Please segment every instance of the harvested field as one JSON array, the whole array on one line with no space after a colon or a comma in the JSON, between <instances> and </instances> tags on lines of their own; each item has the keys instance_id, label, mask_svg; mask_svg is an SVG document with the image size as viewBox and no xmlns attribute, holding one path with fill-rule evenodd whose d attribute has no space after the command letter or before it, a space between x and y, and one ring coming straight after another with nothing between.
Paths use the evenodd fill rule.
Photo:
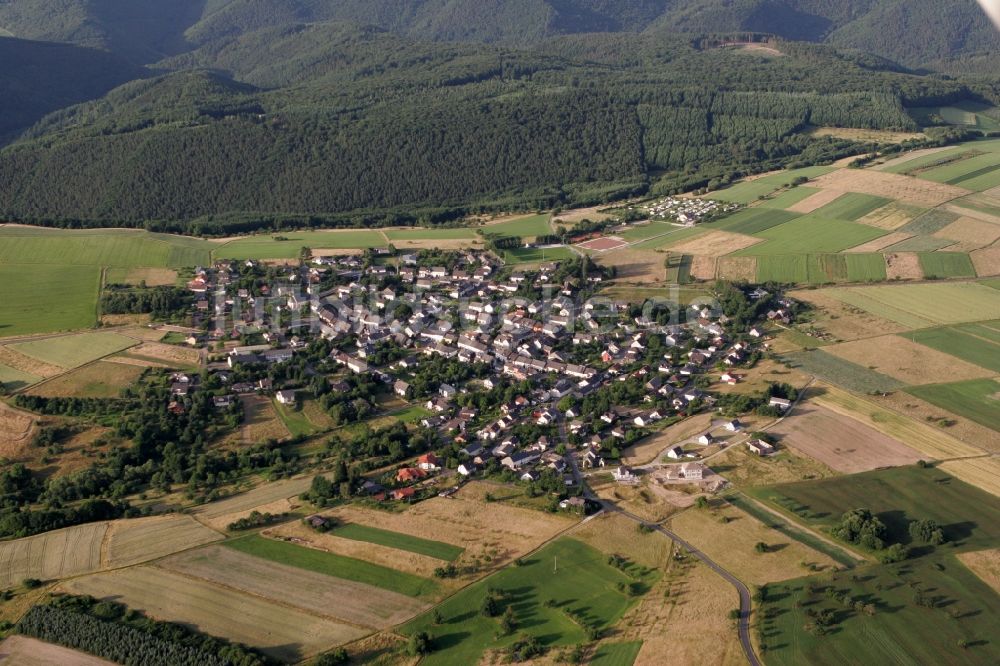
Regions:
<instances>
[{"instance_id":1,"label":"harvested field","mask_svg":"<svg viewBox=\"0 0 1000 666\"><path fill-rule=\"evenodd\" d=\"M272 439L280 441L290 437L290 433L284 423L279 417L272 402L264 396L252 395L240 396L244 409L244 421L241 428L239 438L243 444L253 444Z\"/></svg>"},{"instance_id":2,"label":"harvested field","mask_svg":"<svg viewBox=\"0 0 1000 666\"><path fill-rule=\"evenodd\" d=\"M198 350L185 347L154 342L143 342L138 346L126 351L127 356L143 360L150 360L162 363L172 367L191 367L199 365L200 357Z\"/></svg>"},{"instance_id":3,"label":"harvested field","mask_svg":"<svg viewBox=\"0 0 1000 666\"><path fill-rule=\"evenodd\" d=\"M911 206L897 202L893 202L858 219L857 222L886 230L894 231L908 224L916 218L926 212L925 208Z\"/></svg>"},{"instance_id":4,"label":"harvested field","mask_svg":"<svg viewBox=\"0 0 1000 666\"><path fill-rule=\"evenodd\" d=\"M177 271L166 268L109 268L105 280L107 284L117 284L138 285L144 282L148 287L161 286L174 286L177 282Z\"/></svg>"},{"instance_id":5,"label":"harvested field","mask_svg":"<svg viewBox=\"0 0 1000 666\"><path fill-rule=\"evenodd\" d=\"M189 516L177 515L169 515L135 519L112 521L105 539L105 548L102 554L103 566L107 568L117 568L139 564L222 539L222 535L202 525Z\"/></svg>"},{"instance_id":6,"label":"harvested field","mask_svg":"<svg viewBox=\"0 0 1000 666\"><path fill-rule=\"evenodd\" d=\"M595 262L603 266L617 268L616 282L646 284L664 281L666 276L665 255L655 251L628 248L600 254L594 257Z\"/></svg>"},{"instance_id":7,"label":"harvested field","mask_svg":"<svg viewBox=\"0 0 1000 666\"><path fill-rule=\"evenodd\" d=\"M64 373L66 369L23 354L10 347L4 346L0 346L0 364L27 374L41 378L45 378Z\"/></svg>"},{"instance_id":8,"label":"harvested field","mask_svg":"<svg viewBox=\"0 0 1000 666\"><path fill-rule=\"evenodd\" d=\"M310 488L313 476L309 476L264 483L247 491L222 500L210 503L197 508L192 513L202 523L219 518L227 519L230 515L235 515L282 500L297 496Z\"/></svg>"},{"instance_id":9,"label":"harvested field","mask_svg":"<svg viewBox=\"0 0 1000 666\"><path fill-rule=\"evenodd\" d=\"M918 253L910 252L898 252L885 255L886 267L886 275L888 280L922 279L924 277Z\"/></svg>"},{"instance_id":10,"label":"harvested field","mask_svg":"<svg viewBox=\"0 0 1000 666\"><path fill-rule=\"evenodd\" d=\"M689 270L690 274L695 280L708 281L715 279L717 270L717 258L712 256L692 256Z\"/></svg>"},{"instance_id":11,"label":"harvested field","mask_svg":"<svg viewBox=\"0 0 1000 666\"><path fill-rule=\"evenodd\" d=\"M709 256L716 257L726 255L752 246L763 241L762 239L751 236L723 231L711 231L703 235L671 247L672 251L684 254Z\"/></svg>"},{"instance_id":12,"label":"harvested field","mask_svg":"<svg viewBox=\"0 0 1000 666\"><path fill-rule=\"evenodd\" d=\"M866 253L877 252L884 248L904 241L912 237L912 235L904 232L894 232L884 236L880 237L849 249L844 252L857 253Z\"/></svg>"},{"instance_id":13,"label":"harvested field","mask_svg":"<svg viewBox=\"0 0 1000 666\"><path fill-rule=\"evenodd\" d=\"M897 379L907 385L939 383L942 377L947 377L954 381L994 376L994 372L958 359L953 356L912 341L902 335L861 340L825 347L824 351L869 369Z\"/></svg>"},{"instance_id":14,"label":"harvested field","mask_svg":"<svg viewBox=\"0 0 1000 666\"><path fill-rule=\"evenodd\" d=\"M23 635L10 635L0 643L0 663L16 666L115 666L114 663L83 652L61 646L48 643Z\"/></svg>"},{"instance_id":15,"label":"harvested field","mask_svg":"<svg viewBox=\"0 0 1000 666\"><path fill-rule=\"evenodd\" d=\"M875 195L919 206L934 207L966 195L971 191L962 188L879 171L852 169L841 169L818 177L812 182L812 186L844 192L852 192Z\"/></svg>"},{"instance_id":16,"label":"harvested field","mask_svg":"<svg viewBox=\"0 0 1000 666\"><path fill-rule=\"evenodd\" d=\"M717 275L719 279L733 281L744 281L751 282L756 279L757 269L757 257L719 257L717 263Z\"/></svg>"},{"instance_id":17,"label":"harvested field","mask_svg":"<svg viewBox=\"0 0 1000 666\"><path fill-rule=\"evenodd\" d=\"M992 247L974 251L969 255L972 261L977 275L981 277L996 276L1000 276L1000 247Z\"/></svg>"},{"instance_id":18,"label":"harvested field","mask_svg":"<svg viewBox=\"0 0 1000 666\"><path fill-rule=\"evenodd\" d=\"M787 207L787 211L805 214L811 213L841 197L845 192L831 189L824 189L807 198L791 206Z\"/></svg>"},{"instance_id":19,"label":"harvested field","mask_svg":"<svg viewBox=\"0 0 1000 666\"><path fill-rule=\"evenodd\" d=\"M670 550L670 541L657 534L649 532L645 533L638 532L638 526L634 521L619 514L610 514L606 513L572 530L571 536L607 554L621 554L631 561L641 566L651 568L663 568Z\"/></svg>"},{"instance_id":20,"label":"harvested field","mask_svg":"<svg viewBox=\"0 0 1000 666\"><path fill-rule=\"evenodd\" d=\"M451 498L434 498L409 507L401 513L392 513L351 506L337 508L327 513L346 522L352 522L461 546L470 558L488 551L494 551L493 564L497 566L529 551L575 523L575 518L505 505L501 499L504 495L503 488L480 482L472 482ZM498 500L487 504L479 499L475 494L493 491Z\"/></svg>"},{"instance_id":21,"label":"harvested field","mask_svg":"<svg viewBox=\"0 0 1000 666\"><path fill-rule=\"evenodd\" d=\"M101 553L102 541L109 527L108 522L98 522L71 527L17 540L0 542L0 587L9 588L18 585L26 578L50 580L90 573L101 569Z\"/></svg>"},{"instance_id":22,"label":"harvested field","mask_svg":"<svg viewBox=\"0 0 1000 666\"><path fill-rule=\"evenodd\" d=\"M994 243L1000 238L1000 225L982 221L971 217L962 217L934 234L937 237L956 241L960 244L952 248L956 251L968 251L985 247Z\"/></svg>"},{"instance_id":23,"label":"harvested field","mask_svg":"<svg viewBox=\"0 0 1000 666\"><path fill-rule=\"evenodd\" d=\"M382 566L427 578L433 578L434 570L442 566L441 560L431 557L376 544L338 537L335 532L320 533L305 526L298 521L294 521L263 531L264 536L292 539L295 543L338 555L360 559Z\"/></svg>"},{"instance_id":24,"label":"harvested field","mask_svg":"<svg viewBox=\"0 0 1000 666\"><path fill-rule=\"evenodd\" d=\"M731 448L711 460L710 467L737 487L750 487L780 483L825 478L836 475L835 471L826 465L791 448L782 447L773 455L762 457L751 453L744 445Z\"/></svg>"},{"instance_id":25,"label":"harvested field","mask_svg":"<svg viewBox=\"0 0 1000 666\"><path fill-rule=\"evenodd\" d=\"M962 553L956 556L960 562L997 593L1000 594L1000 548L981 551Z\"/></svg>"},{"instance_id":26,"label":"harvested field","mask_svg":"<svg viewBox=\"0 0 1000 666\"><path fill-rule=\"evenodd\" d=\"M921 453L853 418L812 403L806 403L799 406L791 417L784 419L767 432L776 436L780 445L792 447L839 472L854 473L889 466L912 464L921 458Z\"/></svg>"},{"instance_id":27,"label":"harvested field","mask_svg":"<svg viewBox=\"0 0 1000 666\"><path fill-rule=\"evenodd\" d=\"M0 365L0 385L2 385L4 391L9 392L19 391L40 381L42 378L10 367L5 365Z\"/></svg>"},{"instance_id":28,"label":"harvested field","mask_svg":"<svg viewBox=\"0 0 1000 666\"><path fill-rule=\"evenodd\" d=\"M670 521L671 529L746 583L757 585L800 577L806 570L801 563L805 562L824 568L836 568L837 563L828 556L810 548L765 525L744 511L727 504L706 510L690 509L674 516ZM755 548L756 543L766 543L769 547L768 552L758 553Z\"/></svg>"},{"instance_id":29,"label":"harvested field","mask_svg":"<svg viewBox=\"0 0 1000 666\"><path fill-rule=\"evenodd\" d=\"M947 461L937 466L942 470L968 483L996 496L1000 496L1000 459L993 456L989 457Z\"/></svg>"},{"instance_id":30,"label":"harvested field","mask_svg":"<svg viewBox=\"0 0 1000 666\"><path fill-rule=\"evenodd\" d=\"M75 579L61 585L64 590L74 594L88 594L98 598L114 600L146 613L156 619L189 625L205 633L256 647L274 658L288 662L298 661L336 645L360 638L369 631L328 620L256 597L156 568L142 566Z\"/></svg>"},{"instance_id":31,"label":"harvested field","mask_svg":"<svg viewBox=\"0 0 1000 666\"><path fill-rule=\"evenodd\" d=\"M474 237L466 239L413 239L393 240L392 245L401 250L414 249L432 249L451 250L470 249L468 248L481 249L484 247L484 241Z\"/></svg>"},{"instance_id":32,"label":"harvested field","mask_svg":"<svg viewBox=\"0 0 1000 666\"><path fill-rule=\"evenodd\" d=\"M180 554L158 563L158 567L189 577L197 578L321 616L360 626L383 629L404 622L427 609L428 605L410 597L372 586L341 579L256 557L232 549L219 546L211 546Z\"/></svg>"},{"instance_id":33,"label":"harvested field","mask_svg":"<svg viewBox=\"0 0 1000 666\"><path fill-rule=\"evenodd\" d=\"M675 444L686 440L708 429L712 421L712 415L707 413L697 415L670 426L655 434L640 441L636 444L627 448L622 451L622 463L629 465L640 465L655 461L666 449Z\"/></svg>"},{"instance_id":34,"label":"harvested field","mask_svg":"<svg viewBox=\"0 0 1000 666\"><path fill-rule=\"evenodd\" d=\"M746 661L728 616L731 609L738 607L738 598L734 589L705 565L691 558L686 558L682 561L669 560L664 576L618 624L617 630L622 640L643 640L642 646L635 661L635 666L660 666L664 664L711 664L715 666L742 666Z\"/></svg>"},{"instance_id":35,"label":"harvested field","mask_svg":"<svg viewBox=\"0 0 1000 666\"><path fill-rule=\"evenodd\" d=\"M602 207L592 207L590 208L584 208L565 210L556 215L552 223L554 226L559 224L568 225L575 225L584 220L599 221L610 219L613 215L601 212Z\"/></svg>"},{"instance_id":36,"label":"harvested field","mask_svg":"<svg viewBox=\"0 0 1000 666\"><path fill-rule=\"evenodd\" d=\"M828 385L819 385L811 397L811 402L855 419L921 452L926 456L940 460L981 455L983 451L956 438L957 432L947 433L929 424L925 418L928 414L917 409L916 399L902 392L891 394L883 398L863 399Z\"/></svg>"},{"instance_id":37,"label":"harvested field","mask_svg":"<svg viewBox=\"0 0 1000 666\"><path fill-rule=\"evenodd\" d=\"M827 290L827 294L855 307L866 310L878 316L889 318L910 329L928 327L937 324L960 323L990 319L1000 319L1000 291L978 283L943 282L930 284L839 288Z\"/></svg>"},{"instance_id":38,"label":"harvested field","mask_svg":"<svg viewBox=\"0 0 1000 666\"><path fill-rule=\"evenodd\" d=\"M52 379L32 388L29 392L33 395L48 397L113 398L120 396L121 390L135 382L144 373L142 367L99 361Z\"/></svg>"},{"instance_id":39,"label":"harvested field","mask_svg":"<svg viewBox=\"0 0 1000 666\"><path fill-rule=\"evenodd\" d=\"M33 430L36 423L35 417L30 414L11 407L0 401L0 456L10 459L18 458L23 454L33 435Z\"/></svg>"},{"instance_id":40,"label":"harvested field","mask_svg":"<svg viewBox=\"0 0 1000 666\"><path fill-rule=\"evenodd\" d=\"M106 357L103 361L109 363L130 366L142 369L149 368L153 368L168 369L170 366L162 362L156 361L149 359L141 359L123 355Z\"/></svg>"},{"instance_id":41,"label":"harvested field","mask_svg":"<svg viewBox=\"0 0 1000 666\"><path fill-rule=\"evenodd\" d=\"M74 368L134 346L137 342L131 338L110 332L95 332L41 339L9 345L16 351L45 363L68 369Z\"/></svg>"}]
</instances>

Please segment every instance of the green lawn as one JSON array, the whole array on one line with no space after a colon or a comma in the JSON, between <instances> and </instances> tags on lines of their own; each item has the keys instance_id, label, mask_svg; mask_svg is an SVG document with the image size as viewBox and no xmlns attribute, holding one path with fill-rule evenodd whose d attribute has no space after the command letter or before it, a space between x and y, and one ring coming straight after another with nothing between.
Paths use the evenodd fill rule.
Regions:
<instances>
[{"instance_id":1,"label":"green lawn","mask_svg":"<svg viewBox=\"0 0 1000 666\"><path fill-rule=\"evenodd\" d=\"M405 423L412 423L428 416L433 415L431 411L419 405L412 405L397 412L392 412L389 415L398 420Z\"/></svg>"},{"instance_id":2,"label":"green lawn","mask_svg":"<svg viewBox=\"0 0 1000 666\"><path fill-rule=\"evenodd\" d=\"M994 322L997 328L979 324L972 324L921 330L905 334L904 337L987 369L1000 373L1000 323Z\"/></svg>"},{"instance_id":3,"label":"green lawn","mask_svg":"<svg viewBox=\"0 0 1000 666\"><path fill-rule=\"evenodd\" d=\"M853 306L858 307L878 316L892 320L912 329L931 327L935 325L961 323L1000 318L1000 291L979 283L950 283L943 282L914 285L889 285L866 287L850 287L827 290L827 294Z\"/></svg>"},{"instance_id":4,"label":"green lawn","mask_svg":"<svg viewBox=\"0 0 1000 666\"><path fill-rule=\"evenodd\" d=\"M92 327L95 323L100 280L100 268L93 266L61 266L0 264L0 283L6 287L4 297L0 302L0 337L4 337L74 330ZM0 248L4 247L5 239L0 238Z\"/></svg>"},{"instance_id":5,"label":"green lawn","mask_svg":"<svg viewBox=\"0 0 1000 666\"><path fill-rule=\"evenodd\" d=\"M504 603L513 606L519 624L518 631L535 636L546 646L567 645L585 642L587 638L579 623L568 615L567 611L598 627L609 627L619 620L634 600L619 591L618 584L628 585L633 579L609 565L604 554L574 539L562 538L523 560L522 566L513 565L462 590L439 605L436 609L444 619L443 625L435 626L431 612L421 616L400 628L404 635L426 630L433 638L435 651L420 662L425 666L477 663L486 649L508 646L517 636L498 637L498 619L481 616L479 610L490 586L506 595Z\"/></svg>"},{"instance_id":6,"label":"green lawn","mask_svg":"<svg viewBox=\"0 0 1000 666\"><path fill-rule=\"evenodd\" d=\"M816 210L814 214L820 217L849 221L854 221L892 202L892 200L885 198L871 195L856 193L845 193L830 203Z\"/></svg>"},{"instance_id":7,"label":"green lawn","mask_svg":"<svg viewBox=\"0 0 1000 666\"><path fill-rule=\"evenodd\" d=\"M919 255L919 262L926 278L976 277L976 272L970 257L967 253L945 252L924 252Z\"/></svg>"},{"instance_id":8,"label":"green lawn","mask_svg":"<svg viewBox=\"0 0 1000 666\"><path fill-rule=\"evenodd\" d=\"M247 554L291 566L335 577L371 585L413 597L431 597L437 590L437 584L433 581L361 560L254 535L226 541L223 545Z\"/></svg>"},{"instance_id":9,"label":"green lawn","mask_svg":"<svg viewBox=\"0 0 1000 666\"><path fill-rule=\"evenodd\" d=\"M252 259L293 259L299 257L302 247L308 247L314 249L363 249L388 246L387 241L380 232L373 230L351 230L347 231L326 231L286 232L263 235L250 236L214 246L213 255L217 258L241 260Z\"/></svg>"},{"instance_id":10,"label":"green lawn","mask_svg":"<svg viewBox=\"0 0 1000 666\"><path fill-rule=\"evenodd\" d=\"M903 387L903 383L893 378L840 358L821 350L786 353L782 358L808 374L812 374L848 390L859 393L882 392L894 391Z\"/></svg>"},{"instance_id":11,"label":"green lawn","mask_svg":"<svg viewBox=\"0 0 1000 666\"><path fill-rule=\"evenodd\" d=\"M32 341L10 345L12 349L47 363L53 364L67 369L74 368L123 350L138 344L138 340L110 332L91 332Z\"/></svg>"},{"instance_id":12,"label":"green lawn","mask_svg":"<svg viewBox=\"0 0 1000 666\"><path fill-rule=\"evenodd\" d=\"M275 409L282 421L293 437L302 436L308 436L316 433L318 429L308 418L302 409L296 409L291 405L285 405L273 400L272 402Z\"/></svg>"},{"instance_id":13,"label":"green lawn","mask_svg":"<svg viewBox=\"0 0 1000 666\"><path fill-rule=\"evenodd\" d=\"M2 364L0 364L0 387L5 391L15 391L32 385L40 381L42 378L16 369Z\"/></svg>"},{"instance_id":14,"label":"green lawn","mask_svg":"<svg viewBox=\"0 0 1000 666\"><path fill-rule=\"evenodd\" d=\"M865 243L885 235L885 230L856 223L823 218L815 215L806 215L754 234L767 240L763 243L745 249L733 254L737 256L756 256L819 253L833 253Z\"/></svg>"},{"instance_id":15,"label":"green lawn","mask_svg":"<svg viewBox=\"0 0 1000 666\"><path fill-rule=\"evenodd\" d=\"M865 507L873 511L886 525L889 541L910 545L908 522L918 519L932 519L941 525L949 543L935 550L973 550L1000 547L1000 499L933 468L924 469L914 465L845 476L756 488L747 488L745 492L790 514L809 525L825 530L837 524L844 513L852 509ZM918 544L920 554L930 554L936 547ZM1000 384L995 384L995 391L1000 391Z\"/></svg>"},{"instance_id":16,"label":"green lawn","mask_svg":"<svg viewBox=\"0 0 1000 666\"><path fill-rule=\"evenodd\" d=\"M514 236L529 238L553 233L550 223L550 215L546 213L526 217L496 224L489 224L481 228L485 235Z\"/></svg>"},{"instance_id":17,"label":"green lawn","mask_svg":"<svg viewBox=\"0 0 1000 666\"><path fill-rule=\"evenodd\" d=\"M712 229L752 235L758 235L762 232L787 222L797 219L800 215L790 212L761 207L756 207L739 211L717 222L707 225Z\"/></svg>"},{"instance_id":18,"label":"green lawn","mask_svg":"<svg viewBox=\"0 0 1000 666\"><path fill-rule=\"evenodd\" d=\"M601 643L588 662L589 666L632 666L636 659L642 646L643 640L612 643Z\"/></svg>"},{"instance_id":19,"label":"green lawn","mask_svg":"<svg viewBox=\"0 0 1000 666\"><path fill-rule=\"evenodd\" d=\"M996 619L1000 614L1000 597L954 557L946 556L889 566L881 566L771 584L761 611L762 656L769 666L868 664L895 664L909 666L929 664L953 664L986 665L1000 663L1000 641L996 640ZM831 611L835 624L824 636L805 629L815 621L810 614ZM874 605L874 615L869 616L848 606L854 601ZM921 606L916 603L917 594L922 594L930 606ZM828 588L844 595L837 601ZM969 647L958 647L963 640Z\"/></svg>"},{"instance_id":20,"label":"green lawn","mask_svg":"<svg viewBox=\"0 0 1000 666\"><path fill-rule=\"evenodd\" d=\"M990 379L981 379L954 383L923 386L909 388L908 392L941 408L952 412L1000 432L1000 382Z\"/></svg>"},{"instance_id":21,"label":"green lawn","mask_svg":"<svg viewBox=\"0 0 1000 666\"><path fill-rule=\"evenodd\" d=\"M332 534L339 537L376 544L388 547L420 554L446 561L454 561L464 552L464 548L443 542L424 539L409 535L358 524L350 523L337 528Z\"/></svg>"}]
</instances>

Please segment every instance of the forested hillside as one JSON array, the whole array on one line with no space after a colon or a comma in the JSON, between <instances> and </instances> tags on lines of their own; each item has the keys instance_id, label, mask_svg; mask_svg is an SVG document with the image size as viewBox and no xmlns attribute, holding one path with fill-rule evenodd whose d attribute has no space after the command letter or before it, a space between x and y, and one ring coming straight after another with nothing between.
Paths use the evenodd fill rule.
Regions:
<instances>
[{"instance_id":1,"label":"forested hillside","mask_svg":"<svg viewBox=\"0 0 1000 666\"><path fill-rule=\"evenodd\" d=\"M903 107L972 95L962 84L879 69L880 61L844 55L825 47L786 44L783 58L719 49L701 50L682 38L591 35L552 40L535 49L416 42L377 30L331 23L293 26L233 37L162 63L179 71L120 87L101 99L52 114L0 154L0 213L26 220L110 220L136 225L152 220L196 220L200 230L212 230L215 216L317 216L331 223L356 223L384 211L444 216L467 209L591 202L646 189L668 193L794 162L815 162L859 150L844 141L813 139L801 132L808 124L906 130L916 126Z\"/></svg>"}]
</instances>

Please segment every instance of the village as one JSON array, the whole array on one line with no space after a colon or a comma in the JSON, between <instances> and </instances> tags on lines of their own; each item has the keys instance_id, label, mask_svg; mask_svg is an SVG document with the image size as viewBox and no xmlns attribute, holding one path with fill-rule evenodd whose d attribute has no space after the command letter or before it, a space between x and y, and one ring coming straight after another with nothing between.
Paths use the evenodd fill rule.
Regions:
<instances>
[{"instance_id":1,"label":"village","mask_svg":"<svg viewBox=\"0 0 1000 666\"><path fill-rule=\"evenodd\" d=\"M601 297L598 291L607 274L587 259L544 263L531 270L507 268L489 252L421 252L391 257L390 252L371 250L362 255L304 257L298 265L275 268L252 261L221 261L198 271L188 287L196 295L196 322L205 332L186 339L208 355L214 406L227 409L240 395L261 394L293 409L304 399L327 394L326 402L344 424L378 414L376 394L388 394L421 411L412 426L424 430L431 445L418 456L408 455L394 471L357 479L351 492L377 500L411 501L451 491L464 480L483 476L544 489L558 499L560 509L587 511L585 476L608 470L617 484L634 485L649 469L633 469L621 462L621 451L694 414L724 410L706 387L716 381L733 387L741 380L740 368L754 365L763 347L763 328L757 324L743 331L721 311L701 304L633 303ZM724 483L701 462L697 449L719 444L709 429L686 446L666 446L655 479L662 484L687 483L717 491ZM176 374L170 410L184 410L184 399L198 389L199 377ZM758 288L743 298L777 304L766 317L787 321L793 304ZM774 452L766 436L744 435L740 441L758 456ZM790 400L777 394L754 406L778 416L791 406ZM718 421L720 432L743 433L739 418Z\"/></svg>"}]
</instances>

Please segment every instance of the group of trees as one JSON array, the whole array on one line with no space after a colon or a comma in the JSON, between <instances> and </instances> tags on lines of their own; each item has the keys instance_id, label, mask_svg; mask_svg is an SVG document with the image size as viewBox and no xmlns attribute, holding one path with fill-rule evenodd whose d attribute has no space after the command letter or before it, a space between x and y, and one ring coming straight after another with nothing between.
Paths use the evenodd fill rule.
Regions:
<instances>
[{"instance_id":1,"label":"group of trees","mask_svg":"<svg viewBox=\"0 0 1000 666\"><path fill-rule=\"evenodd\" d=\"M101 309L104 314L151 314L158 319L168 318L173 315L186 312L193 302L192 293L185 289L174 287L133 288L120 285L108 285L102 293Z\"/></svg>"}]
</instances>

